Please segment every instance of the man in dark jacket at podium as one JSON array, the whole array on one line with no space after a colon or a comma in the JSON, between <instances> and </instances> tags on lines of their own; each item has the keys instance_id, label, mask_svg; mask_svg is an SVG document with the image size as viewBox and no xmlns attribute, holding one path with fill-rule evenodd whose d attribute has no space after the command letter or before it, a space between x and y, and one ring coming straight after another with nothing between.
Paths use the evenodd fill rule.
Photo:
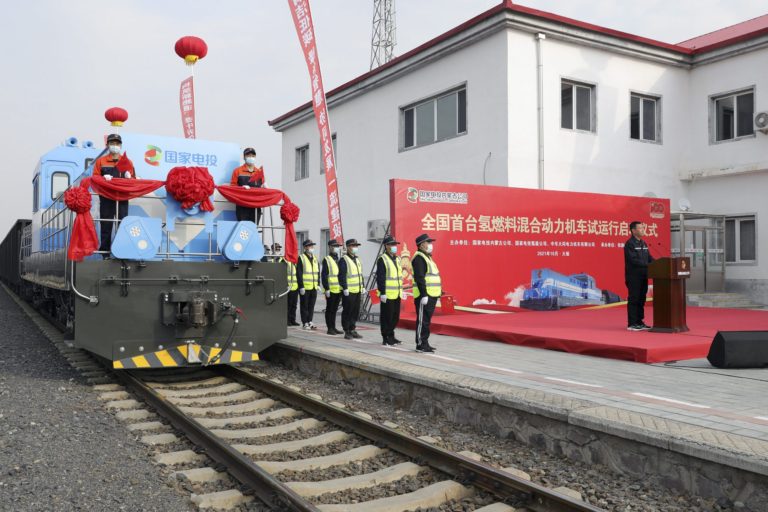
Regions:
<instances>
[{"instance_id":1,"label":"man in dark jacket at podium","mask_svg":"<svg viewBox=\"0 0 768 512\"><path fill-rule=\"evenodd\" d=\"M627 306L628 318L628 331L639 331L651 329L644 322L644 310L648 288L648 265L654 261L647 244L643 240L645 233L645 225L639 221L632 221L630 225L631 238L625 244L624 249L625 271L625 282L628 289L628 302Z\"/></svg>"}]
</instances>

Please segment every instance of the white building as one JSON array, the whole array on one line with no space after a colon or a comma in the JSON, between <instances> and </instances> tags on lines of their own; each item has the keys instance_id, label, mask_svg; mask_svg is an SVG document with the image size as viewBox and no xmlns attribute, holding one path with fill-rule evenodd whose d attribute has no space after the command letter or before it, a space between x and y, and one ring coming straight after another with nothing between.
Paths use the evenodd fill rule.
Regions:
<instances>
[{"instance_id":1,"label":"white building","mask_svg":"<svg viewBox=\"0 0 768 512\"><path fill-rule=\"evenodd\" d=\"M668 44L566 18L506 1L390 62L327 93L331 124L335 134L342 217L346 237L366 238L368 220L389 218L389 181L390 177L632 195L652 195L670 198L674 209L689 202L693 212L726 215L726 289L745 293L768 305L768 237L758 221L768 218L768 136L755 129L753 115L768 108L768 15L677 44ZM309 102L269 123L282 134L282 187L303 208L297 231L323 244L327 239L327 212L316 125ZM372 243L363 245L363 258L370 263L378 247ZM713 262L724 256L715 252L702 259Z\"/></svg>"}]
</instances>

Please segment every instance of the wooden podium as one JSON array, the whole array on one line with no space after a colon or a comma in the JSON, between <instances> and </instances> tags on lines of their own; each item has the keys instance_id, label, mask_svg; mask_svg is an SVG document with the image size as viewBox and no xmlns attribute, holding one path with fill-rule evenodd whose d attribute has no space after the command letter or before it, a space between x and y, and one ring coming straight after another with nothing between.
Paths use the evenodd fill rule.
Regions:
<instances>
[{"instance_id":1,"label":"wooden podium","mask_svg":"<svg viewBox=\"0 0 768 512\"><path fill-rule=\"evenodd\" d=\"M690 264L690 258L684 257L675 257L671 258L660 258L649 265L649 278L653 279L653 303L654 325L651 331L670 333L685 332L689 330L686 323L686 281L690 276L691 271Z\"/></svg>"}]
</instances>

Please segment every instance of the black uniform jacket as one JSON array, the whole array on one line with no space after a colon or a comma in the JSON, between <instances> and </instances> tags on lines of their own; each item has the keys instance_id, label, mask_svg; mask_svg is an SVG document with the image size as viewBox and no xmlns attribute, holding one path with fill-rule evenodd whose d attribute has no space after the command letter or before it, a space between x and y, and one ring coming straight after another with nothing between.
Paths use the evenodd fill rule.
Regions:
<instances>
[{"instance_id":1,"label":"black uniform jacket","mask_svg":"<svg viewBox=\"0 0 768 512\"><path fill-rule=\"evenodd\" d=\"M653 255L651 255L647 244L642 240L637 239L633 235L625 244L624 248L625 270L625 278L648 278L648 265L654 261Z\"/></svg>"}]
</instances>

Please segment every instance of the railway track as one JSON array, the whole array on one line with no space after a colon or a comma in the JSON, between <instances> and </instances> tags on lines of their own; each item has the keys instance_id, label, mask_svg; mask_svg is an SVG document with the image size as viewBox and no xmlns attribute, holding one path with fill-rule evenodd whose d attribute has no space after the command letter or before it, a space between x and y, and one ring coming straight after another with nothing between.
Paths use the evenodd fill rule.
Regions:
<instances>
[{"instance_id":1,"label":"railway track","mask_svg":"<svg viewBox=\"0 0 768 512\"><path fill-rule=\"evenodd\" d=\"M583 511L598 512L599 508L474 459L470 453L454 453L398 431L395 425L379 424L364 413L346 410L342 404L331 402L247 370L229 366L211 367L193 372L99 370L92 356L66 346L49 322L23 304L24 309L75 366L80 368L95 382L99 398L148 443L159 448L158 462L177 468L175 478L197 485L202 491L191 499L201 508L247 507L254 496L274 510L308 512L382 512L426 510L465 510L464 506L471 502L477 512L507 512L521 509L539 512ZM155 421L142 402L168 423ZM195 448L188 450L182 436Z\"/></svg>"}]
</instances>

